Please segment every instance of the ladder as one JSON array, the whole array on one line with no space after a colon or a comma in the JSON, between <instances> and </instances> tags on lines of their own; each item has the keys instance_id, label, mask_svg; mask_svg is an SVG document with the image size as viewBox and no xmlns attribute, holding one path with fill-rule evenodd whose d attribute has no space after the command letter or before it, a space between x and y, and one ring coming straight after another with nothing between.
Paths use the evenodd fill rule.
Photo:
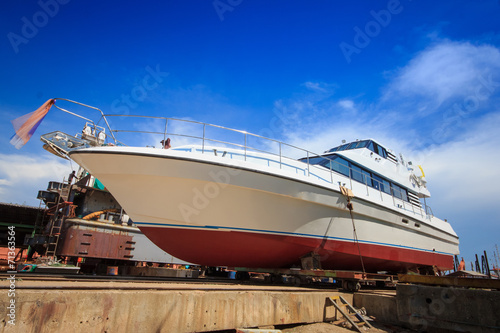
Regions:
<instances>
[{"instance_id":1,"label":"ladder","mask_svg":"<svg viewBox=\"0 0 500 333\"><path fill-rule=\"evenodd\" d=\"M64 221L67 215L64 211L67 210L69 211L69 215L74 214L74 207L72 202L69 202L69 199L71 192L72 185L68 183L66 187L66 182L64 179L61 186L57 191L59 194L56 204L53 208L48 210L47 214L52 215L51 220L51 227L49 235L49 240L45 254L48 257L55 257L57 248L61 233Z\"/></svg>"},{"instance_id":2,"label":"ladder","mask_svg":"<svg viewBox=\"0 0 500 333\"><path fill-rule=\"evenodd\" d=\"M361 327L365 325L370 329L374 327L364 318L364 316L358 313L355 308L340 295L326 298L334 305L336 309L335 318L334 324L339 324L347 320L358 332L362 333ZM338 320L337 316L337 312L340 312L345 319L346 320Z\"/></svg>"}]
</instances>

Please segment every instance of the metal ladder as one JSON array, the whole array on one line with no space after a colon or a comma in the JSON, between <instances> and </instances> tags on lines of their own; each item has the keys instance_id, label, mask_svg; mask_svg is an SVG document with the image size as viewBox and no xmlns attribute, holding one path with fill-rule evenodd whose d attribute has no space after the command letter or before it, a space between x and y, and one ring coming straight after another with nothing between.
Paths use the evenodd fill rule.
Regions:
<instances>
[{"instance_id":1,"label":"metal ladder","mask_svg":"<svg viewBox=\"0 0 500 333\"><path fill-rule=\"evenodd\" d=\"M63 211L68 208L72 213L72 202L69 202L69 198L71 191L72 185L68 184L67 186L62 186L58 191L59 194L52 218L51 227L49 235L49 243L47 243L47 248L45 254L48 257L55 257L57 248L59 242L60 236L64 221L67 215ZM64 179L62 184L67 184ZM52 214L49 210L48 215Z\"/></svg>"},{"instance_id":2,"label":"metal ladder","mask_svg":"<svg viewBox=\"0 0 500 333\"><path fill-rule=\"evenodd\" d=\"M333 304L336 309L335 318L334 324L339 324L347 320L358 332L362 333L361 327L365 325L370 329L374 327L364 318L364 316L358 313L355 308L340 295L332 297L328 297L328 300ZM341 313L345 320L338 320L337 315L337 311Z\"/></svg>"}]
</instances>

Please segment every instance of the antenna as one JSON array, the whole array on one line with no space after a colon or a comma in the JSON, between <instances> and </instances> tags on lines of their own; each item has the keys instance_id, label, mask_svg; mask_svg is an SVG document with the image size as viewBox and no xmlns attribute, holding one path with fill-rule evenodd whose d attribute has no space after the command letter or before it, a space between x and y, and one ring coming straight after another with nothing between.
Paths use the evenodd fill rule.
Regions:
<instances>
[{"instance_id":1,"label":"antenna","mask_svg":"<svg viewBox=\"0 0 500 333\"><path fill-rule=\"evenodd\" d=\"M500 258L500 253L498 247L497 243L496 245L495 243L496 253L494 251L495 257L495 259L497 268L500 268L499 262Z\"/></svg>"}]
</instances>

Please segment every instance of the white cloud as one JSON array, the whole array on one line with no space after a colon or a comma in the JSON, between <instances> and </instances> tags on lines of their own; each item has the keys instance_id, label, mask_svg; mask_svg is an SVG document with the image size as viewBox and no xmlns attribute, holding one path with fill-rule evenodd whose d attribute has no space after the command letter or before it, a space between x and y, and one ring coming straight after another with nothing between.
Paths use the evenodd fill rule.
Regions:
<instances>
[{"instance_id":1,"label":"white cloud","mask_svg":"<svg viewBox=\"0 0 500 333\"><path fill-rule=\"evenodd\" d=\"M38 205L36 197L38 190L42 190L46 188L49 181L62 181L63 177L67 177L70 172L69 162L66 162L56 157L46 156L41 157L18 154L0 154L0 202L12 203Z\"/></svg>"},{"instance_id":2,"label":"white cloud","mask_svg":"<svg viewBox=\"0 0 500 333\"><path fill-rule=\"evenodd\" d=\"M420 113L426 115L435 111L446 101L462 100L470 96L480 95L486 97L489 91L479 91L484 80L492 75L496 76L500 71L500 50L490 45L474 45L468 42L461 42L443 41L428 48L419 53L404 67L396 71L396 75L388 86L383 97L384 101L404 100L408 98L421 98L418 105L414 105L412 112L420 108ZM412 104L415 100L411 99Z\"/></svg>"},{"instance_id":3,"label":"white cloud","mask_svg":"<svg viewBox=\"0 0 500 333\"><path fill-rule=\"evenodd\" d=\"M425 171L436 201L450 209L461 211L479 210L489 207L495 207L500 211L500 207L496 207L500 194L500 179L497 166L500 165L500 151L498 145L500 141L500 113L495 113L470 126L468 131L464 133L459 140L431 148L425 157Z\"/></svg>"},{"instance_id":4,"label":"white cloud","mask_svg":"<svg viewBox=\"0 0 500 333\"><path fill-rule=\"evenodd\" d=\"M352 110L356 107L355 106L354 101L347 99L343 99L338 102L338 105L345 109Z\"/></svg>"},{"instance_id":5,"label":"white cloud","mask_svg":"<svg viewBox=\"0 0 500 333\"><path fill-rule=\"evenodd\" d=\"M303 85L308 89L313 91L322 92L328 92L331 88L331 86L324 83L307 81Z\"/></svg>"},{"instance_id":6,"label":"white cloud","mask_svg":"<svg viewBox=\"0 0 500 333\"><path fill-rule=\"evenodd\" d=\"M286 100L280 100L275 103L275 113L279 114L279 122L282 138L296 144L307 143L312 150L322 151L340 143L342 139L351 140L371 137L377 139L397 151L407 151L406 155L418 160L422 158L421 149L439 145L450 140L456 140L469 125L475 119L496 110L496 101L500 95L500 50L490 45L476 45L466 42L441 41L417 54L407 65L396 71L392 80L382 89L383 93L380 99L367 104L358 98L347 98L333 95L333 90L328 95L312 88L306 93L296 94ZM310 87L334 85L323 83L306 82L303 86Z\"/></svg>"}]
</instances>

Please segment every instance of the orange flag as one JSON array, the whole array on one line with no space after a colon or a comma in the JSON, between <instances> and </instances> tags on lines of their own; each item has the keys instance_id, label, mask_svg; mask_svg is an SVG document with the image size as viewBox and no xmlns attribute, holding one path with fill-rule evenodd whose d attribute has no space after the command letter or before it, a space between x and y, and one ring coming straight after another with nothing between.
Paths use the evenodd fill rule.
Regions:
<instances>
[{"instance_id":1,"label":"orange flag","mask_svg":"<svg viewBox=\"0 0 500 333\"><path fill-rule=\"evenodd\" d=\"M30 139L52 106L55 102L55 99L51 99L47 101L39 108L37 110L30 113L22 116L11 121L15 130L16 134L13 135L10 141L10 143L19 149L27 143Z\"/></svg>"}]
</instances>

